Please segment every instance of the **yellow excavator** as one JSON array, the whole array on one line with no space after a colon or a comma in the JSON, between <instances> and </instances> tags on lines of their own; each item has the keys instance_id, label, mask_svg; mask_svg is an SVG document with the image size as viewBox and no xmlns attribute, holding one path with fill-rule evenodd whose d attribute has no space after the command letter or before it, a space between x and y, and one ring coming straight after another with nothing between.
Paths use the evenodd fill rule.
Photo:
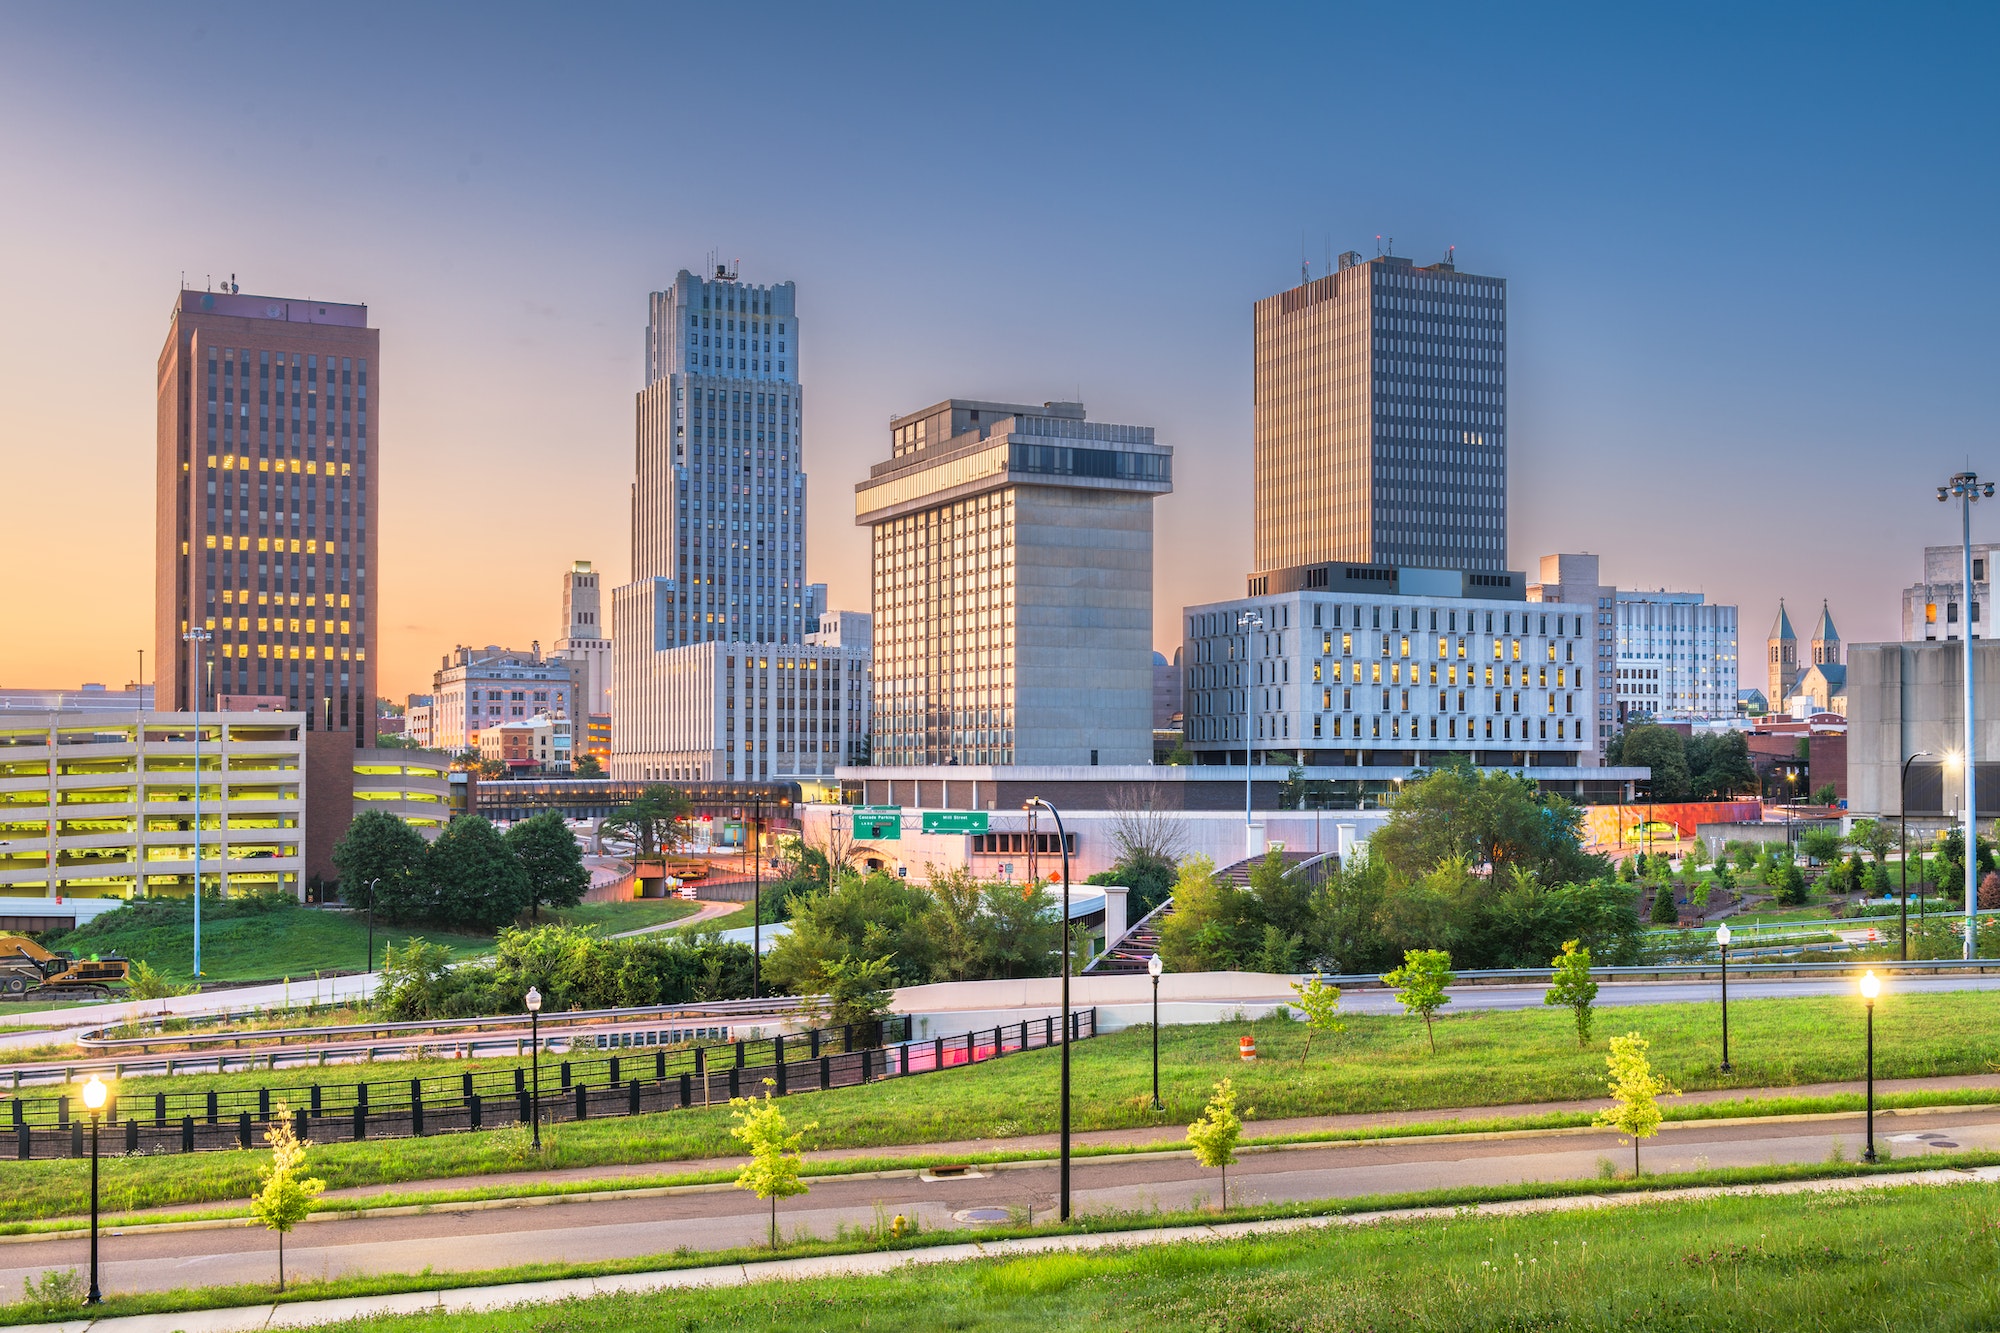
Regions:
<instances>
[{"instance_id":1,"label":"yellow excavator","mask_svg":"<svg viewBox=\"0 0 2000 1333\"><path fill-rule=\"evenodd\" d=\"M110 997L112 986L126 983L130 961L120 956L94 956L83 960L68 952L52 952L24 935L0 933L0 1000L18 1000L30 997Z\"/></svg>"}]
</instances>

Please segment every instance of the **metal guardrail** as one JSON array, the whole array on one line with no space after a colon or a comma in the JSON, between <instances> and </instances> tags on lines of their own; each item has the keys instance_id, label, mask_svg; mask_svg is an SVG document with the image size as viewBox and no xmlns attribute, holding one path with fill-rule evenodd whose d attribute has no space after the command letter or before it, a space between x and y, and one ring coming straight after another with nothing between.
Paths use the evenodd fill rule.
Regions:
<instances>
[{"instance_id":1,"label":"metal guardrail","mask_svg":"<svg viewBox=\"0 0 2000 1333\"><path fill-rule=\"evenodd\" d=\"M989 1061L1013 1053L1057 1045L1061 1039L1054 1016L949 1036L912 1041L908 1015L884 1019L888 1044L854 1028L815 1030L789 1041L785 1037L584 1062L563 1061L550 1071L558 1084L552 1090L530 1085L526 1068L465 1073L441 1079L157 1094L111 1100L102 1114L114 1154L161 1154L253 1148L281 1108L302 1140L321 1143L480 1130L513 1124L655 1113L720 1102L766 1086L775 1095L847 1087ZM64 1097L9 1100L16 1160L84 1156L85 1121ZM1072 1011L1069 1038L1080 1041L1097 1034L1095 1009Z\"/></svg>"},{"instance_id":2,"label":"metal guardrail","mask_svg":"<svg viewBox=\"0 0 2000 1333\"><path fill-rule=\"evenodd\" d=\"M1936 960L1875 960L1864 963L1731 963L1729 973L1736 977L1777 976L1850 976L1865 968L1888 974L1943 975L1962 973L1974 975L2000 974L2000 959L1944 959ZM1719 964L1698 963L1593 967L1592 976L1599 980L1696 980L1721 973ZM1517 969L1471 969L1456 971L1457 984L1545 984L1551 980L1552 970L1546 967ZM1382 987L1380 974L1341 974L1321 976L1324 983L1349 988Z\"/></svg>"},{"instance_id":3,"label":"metal guardrail","mask_svg":"<svg viewBox=\"0 0 2000 1333\"><path fill-rule=\"evenodd\" d=\"M134 1025L163 1029L165 1024L179 1022L196 1023L194 1016L184 1019L171 1014L151 1015L127 1023L87 1029L77 1036L76 1044L87 1049L110 1051L134 1049L147 1054L156 1046L198 1047L224 1043L241 1050L246 1041L283 1046L292 1040L328 1042L341 1038L395 1037L403 1033L460 1034L521 1027L529 1021L524 1013L461 1019L380 1021L370 1023L269 1029L204 1036L196 1032L172 1033L162 1030L151 1036L123 1037L106 1035ZM759 999L543 1013L540 1022L543 1027L563 1028L634 1019L771 1017L797 1013L819 1002L818 997L776 996ZM250 1010L222 1016L221 1020L262 1016L265 1011Z\"/></svg>"}]
</instances>

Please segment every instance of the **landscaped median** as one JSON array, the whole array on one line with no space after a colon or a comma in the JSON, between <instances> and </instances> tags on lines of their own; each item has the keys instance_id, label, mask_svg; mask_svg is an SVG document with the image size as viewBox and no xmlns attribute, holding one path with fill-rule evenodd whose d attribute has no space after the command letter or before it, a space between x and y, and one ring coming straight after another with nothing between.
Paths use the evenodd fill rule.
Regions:
<instances>
[{"instance_id":1,"label":"landscaped median","mask_svg":"<svg viewBox=\"0 0 2000 1333\"><path fill-rule=\"evenodd\" d=\"M1142 1027L1093 1039L1074 1048L1075 1126L1078 1131L1140 1130L1186 1123L1198 1113L1216 1079L1229 1074L1262 1121L1307 1116L1419 1114L1436 1110L1568 1101L1601 1103L1605 1091L1603 1041L1579 1050L1567 1011L1472 1012L1438 1019L1436 1056L1429 1054L1421 1026L1401 1017L1348 1015L1346 1032L1305 1052L1305 1026L1284 1020L1164 1028L1161 1033L1162 1114L1151 1111L1150 1033ZM1685 1092L1758 1090L1767 1100L1737 1115L1859 1110L1860 1096L1800 1104L1770 1099L1775 1088L1860 1079L1864 1069L1859 1000L1802 997L1738 1002L1731 1006L1733 1073L1720 1073L1716 1005L1695 1003L1635 1006L1599 1016L1601 1029L1645 1034L1657 1070ZM535 1154L524 1133L502 1130L315 1146L312 1169L335 1191L424 1181L426 1193L453 1177L633 1165L658 1182L661 1163L691 1163L732 1156L727 1108L716 1107L566 1124ZM808 1147L825 1150L885 1149L905 1163L928 1142L1016 1139L1056 1129L1055 1054L1038 1050L945 1074L800 1095L798 1117L818 1122ZM1885 995L1876 1014L1876 1075L1880 1079L1987 1075L2000 1057L2000 992ZM112 1212L241 1204L255 1188L263 1152L233 1152L106 1159L102 1195ZM0 1162L0 1223L27 1223L84 1212L88 1202L88 1161ZM143 1097L160 1088L281 1086L298 1082L295 1070L222 1079L131 1080L120 1094ZM1928 1091L1900 1104L1967 1104L2000 1097L1987 1089ZM1670 1118L1727 1114L1717 1107L1674 1099L1663 1104ZM468 1066L449 1061L390 1065L402 1076ZM1242 1035L1254 1035L1264 1057L1249 1065L1236 1058ZM1530 1128L1586 1123L1583 1113L1505 1127Z\"/></svg>"},{"instance_id":2,"label":"landscaped median","mask_svg":"<svg viewBox=\"0 0 2000 1333\"><path fill-rule=\"evenodd\" d=\"M1002 1226L967 1234L896 1237L890 1228L788 1245L779 1260L763 1249L461 1273L388 1275L295 1285L276 1305L267 1287L197 1288L108 1299L88 1325L70 1308L20 1304L0 1309L0 1322L62 1318L61 1329L121 1333L164 1326L122 1316L204 1311L172 1325L196 1333L285 1326L493 1333L511 1329L752 1328L762 1329L1116 1327L1159 1329L1400 1327L1405 1328L1979 1328L2000 1315L2000 1228L1992 1221L2000 1171L1990 1155L1963 1154L1862 1168L1850 1164L1730 1169L1643 1178L1472 1188L1204 1213L1096 1214L1066 1225Z\"/></svg>"}]
</instances>

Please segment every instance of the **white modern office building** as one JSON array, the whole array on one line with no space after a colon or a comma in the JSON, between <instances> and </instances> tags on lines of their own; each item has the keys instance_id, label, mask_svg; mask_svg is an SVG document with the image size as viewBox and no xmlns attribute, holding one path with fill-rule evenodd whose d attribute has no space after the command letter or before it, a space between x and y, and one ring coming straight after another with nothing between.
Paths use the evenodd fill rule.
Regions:
<instances>
[{"instance_id":1,"label":"white modern office building","mask_svg":"<svg viewBox=\"0 0 2000 1333\"><path fill-rule=\"evenodd\" d=\"M194 892L195 844L199 835L201 884L209 895L302 890L305 805L304 714L300 712L202 713L198 730L194 714L120 711L12 713L0 718L0 898L188 896Z\"/></svg>"},{"instance_id":2,"label":"white modern office building","mask_svg":"<svg viewBox=\"0 0 2000 1333\"><path fill-rule=\"evenodd\" d=\"M1152 499L1172 490L1172 450L1155 442L1152 428L1088 421L1082 403L1018 404L952 399L891 419L891 457L856 486L856 522L871 529L875 659L874 760L892 764L1144 764L1152 758Z\"/></svg>"},{"instance_id":3,"label":"white modern office building","mask_svg":"<svg viewBox=\"0 0 2000 1333\"><path fill-rule=\"evenodd\" d=\"M1586 553L1559 553L1541 556L1539 567L1541 582L1527 586L1527 597L1530 602L1555 602L1595 607L1593 660L1596 668L1591 687L1597 725L1596 741L1600 759L1618 719L1614 689L1616 678L1616 588L1600 581L1600 557Z\"/></svg>"},{"instance_id":4,"label":"white modern office building","mask_svg":"<svg viewBox=\"0 0 2000 1333\"><path fill-rule=\"evenodd\" d=\"M1664 720L1698 720L1734 717L1738 704L1738 607L1707 603L1702 593L1620 590L1616 595L1616 711L1619 724L1639 715Z\"/></svg>"},{"instance_id":5,"label":"white modern office building","mask_svg":"<svg viewBox=\"0 0 2000 1333\"><path fill-rule=\"evenodd\" d=\"M610 775L625 780L753 781L832 776L834 767L860 750L863 719L845 709L849 689L866 684L867 647L809 645L808 634L818 630L824 587L805 583L805 500L799 348L801 335L794 284L755 285L719 268L711 279L680 271L671 289L651 294L646 338L646 385L638 393L636 467L631 509L632 581L614 592Z\"/></svg>"},{"instance_id":6,"label":"white modern office building","mask_svg":"<svg viewBox=\"0 0 2000 1333\"><path fill-rule=\"evenodd\" d=\"M1593 606L1529 601L1473 583L1474 573L1354 566L1355 579L1329 580L1327 591L1303 587L1184 608L1182 658L1186 696L1186 745L1201 764L1244 763L1246 749L1256 762L1356 768L1415 765L1445 754L1463 754L1482 766L1549 768L1597 766Z\"/></svg>"}]
</instances>

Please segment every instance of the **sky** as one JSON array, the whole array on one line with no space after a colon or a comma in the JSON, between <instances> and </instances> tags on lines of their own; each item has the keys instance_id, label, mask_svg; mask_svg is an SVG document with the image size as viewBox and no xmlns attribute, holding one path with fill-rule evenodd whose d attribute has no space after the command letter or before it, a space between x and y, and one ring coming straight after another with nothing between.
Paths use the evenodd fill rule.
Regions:
<instances>
[{"instance_id":1,"label":"sky","mask_svg":"<svg viewBox=\"0 0 2000 1333\"><path fill-rule=\"evenodd\" d=\"M452 646L554 640L562 570L590 558L617 584L629 569L628 496L647 293L719 255L751 282L796 281L802 326L809 577L829 584L833 606L866 610L866 534L852 524L852 485L887 454L888 416L950 396L1034 402L1081 396L1095 419L1152 425L1176 453L1176 491L1156 505L1155 646L1172 654L1182 605L1240 595L1251 552L1251 304L1347 249L1439 259L1510 283L1510 565L1532 572L1544 552L1594 551L1617 586L1698 591L1741 607L1746 684L1761 684L1762 639L1783 596L1804 634L1825 597L1847 642L1892 638L1924 545L1957 541L1958 520L1933 489L1965 464L2000 477L1994 434L2000 276L1984 252L2000 217L1993 84L2000 11L1986 6L908 6L140 5L9 3L0 15L0 459L11 500L0 533L0 686L123 685L152 641L154 367L178 285L364 303L379 330L381 690L418 692ZM1974 513L1974 539L2000 539L1998 500Z\"/></svg>"}]
</instances>

